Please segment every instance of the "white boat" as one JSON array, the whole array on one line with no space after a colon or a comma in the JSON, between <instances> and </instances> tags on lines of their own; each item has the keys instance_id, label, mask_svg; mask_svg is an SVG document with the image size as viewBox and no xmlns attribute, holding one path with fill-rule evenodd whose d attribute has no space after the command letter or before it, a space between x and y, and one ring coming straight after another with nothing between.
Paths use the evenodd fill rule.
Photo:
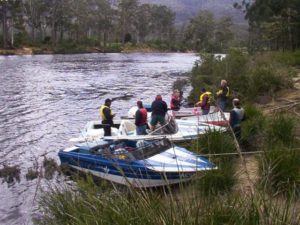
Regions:
<instances>
[{"instance_id":1,"label":"white boat","mask_svg":"<svg viewBox=\"0 0 300 225\"><path fill-rule=\"evenodd\" d=\"M216 112L213 112L206 115L191 116L187 117L183 117L179 120L182 121L189 121L191 122L206 123L221 126L228 126L228 122L230 117L230 113L226 112L221 113L220 111ZM177 122L179 121L178 119Z\"/></svg>"},{"instance_id":2,"label":"white boat","mask_svg":"<svg viewBox=\"0 0 300 225\"><path fill-rule=\"evenodd\" d=\"M219 111L213 106L211 106L210 109L210 113L206 115L202 115L201 112L201 108L199 107L187 108L182 108L178 111L169 110L168 113L171 117L172 116L177 119L194 121L200 123L198 124L205 123L221 126L227 126L228 124L230 113L224 112L222 113ZM122 117L128 119L133 119L135 118L135 114L138 109L136 106L130 108L127 114L127 117ZM147 107L148 114L148 118L151 118L151 108Z\"/></svg>"},{"instance_id":3,"label":"white boat","mask_svg":"<svg viewBox=\"0 0 300 225\"><path fill-rule=\"evenodd\" d=\"M180 142L195 139L200 135L212 130L221 131L226 131L226 128L206 123L201 123L197 121L187 120L174 120L170 119L168 123L165 125L157 128L154 132L150 132L146 135L136 135L136 126L132 120L121 120L118 130L117 128L113 128L112 132L112 136L103 137L103 133L104 135L103 129L101 126L101 121L92 121L88 122L86 126L82 132L80 137L70 139L70 141L77 142L82 142L98 140L102 138L109 140L136 140L157 139L166 138L174 142Z\"/></svg>"}]
</instances>

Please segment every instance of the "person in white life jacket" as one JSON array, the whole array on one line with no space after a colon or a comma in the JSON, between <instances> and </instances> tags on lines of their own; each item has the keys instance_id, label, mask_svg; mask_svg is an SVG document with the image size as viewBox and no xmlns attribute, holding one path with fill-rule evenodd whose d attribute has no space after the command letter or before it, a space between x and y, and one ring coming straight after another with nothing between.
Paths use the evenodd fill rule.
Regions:
<instances>
[{"instance_id":1,"label":"person in white life jacket","mask_svg":"<svg viewBox=\"0 0 300 225\"><path fill-rule=\"evenodd\" d=\"M115 115L115 114L112 113L110 108L112 100L110 99L106 99L105 102L105 104L101 106L100 111L100 115L102 119L102 123L104 126L104 136L111 136L111 127L112 127L114 123L113 124L113 119Z\"/></svg>"},{"instance_id":2,"label":"person in white life jacket","mask_svg":"<svg viewBox=\"0 0 300 225\"><path fill-rule=\"evenodd\" d=\"M197 106L201 107L202 113L202 115L207 115L209 113L210 109L211 99L212 93L208 91L207 92L205 88L201 88L201 94L199 100L196 104L196 106Z\"/></svg>"},{"instance_id":3,"label":"person in white life jacket","mask_svg":"<svg viewBox=\"0 0 300 225\"><path fill-rule=\"evenodd\" d=\"M241 123L245 118L245 114L244 110L241 106L240 101L238 98L234 98L232 102L233 108L230 113L230 116L229 123L232 128L237 139L238 140L240 140L241 136Z\"/></svg>"},{"instance_id":4,"label":"person in white life jacket","mask_svg":"<svg viewBox=\"0 0 300 225\"><path fill-rule=\"evenodd\" d=\"M135 118L136 131L137 135L147 135L146 130L148 126L147 125L147 111L143 106L143 102L141 101L137 101L138 110L136 111Z\"/></svg>"}]
</instances>

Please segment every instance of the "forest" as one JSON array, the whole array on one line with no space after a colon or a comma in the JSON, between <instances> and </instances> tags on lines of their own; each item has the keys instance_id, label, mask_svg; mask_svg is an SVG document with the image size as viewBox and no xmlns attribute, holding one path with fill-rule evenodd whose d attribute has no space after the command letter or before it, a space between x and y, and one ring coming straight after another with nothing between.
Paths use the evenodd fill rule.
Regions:
<instances>
[{"instance_id":1,"label":"forest","mask_svg":"<svg viewBox=\"0 0 300 225\"><path fill-rule=\"evenodd\" d=\"M102 49L119 50L120 46L129 43L135 45L146 45L164 50L182 51L191 50L211 52L225 52L231 47L248 47L253 50L269 49L274 50L294 50L299 48L300 32L300 2L296 0L281 1L277 0L266 1L260 0L254 2L249 0L243 0L232 5L237 11L242 9L249 24L248 35L236 38L242 31L234 24L229 16L218 18L211 12L201 10L185 24L175 26L176 13L170 8L164 5L142 4L137 0L121 0L115 1L103 0L0 0L1 9L0 16L2 26L0 44L4 49L25 46L47 46L53 48L75 48L82 45Z\"/></svg>"}]
</instances>

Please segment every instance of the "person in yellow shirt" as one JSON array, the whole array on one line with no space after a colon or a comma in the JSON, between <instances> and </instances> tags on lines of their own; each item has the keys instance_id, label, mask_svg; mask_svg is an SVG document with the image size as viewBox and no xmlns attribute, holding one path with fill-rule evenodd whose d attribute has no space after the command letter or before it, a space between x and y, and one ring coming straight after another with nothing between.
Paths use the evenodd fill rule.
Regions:
<instances>
[{"instance_id":1,"label":"person in yellow shirt","mask_svg":"<svg viewBox=\"0 0 300 225\"><path fill-rule=\"evenodd\" d=\"M105 104L101 106L100 111L100 115L102 119L102 123L104 126L104 136L111 136L111 127L112 127L114 123L113 124L113 119L115 115L115 114L112 113L110 108L112 100L110 99L106 99L105 102Z\"/></svg>"},{"instance_id":2,"label":"person in yellow shirt","mask_svg":"<svg viewBox=\"0 0 300 225\"><path fill-rule=\"evenodd\" d=\"M206 115L208 114L210 110L211 98L212 93L208 91L207 92L205 88L201 88L201 94L199 100L196 104L196 106L197 106L201 107L202 113L202 115Z\"/></svg>"}]
</instances>

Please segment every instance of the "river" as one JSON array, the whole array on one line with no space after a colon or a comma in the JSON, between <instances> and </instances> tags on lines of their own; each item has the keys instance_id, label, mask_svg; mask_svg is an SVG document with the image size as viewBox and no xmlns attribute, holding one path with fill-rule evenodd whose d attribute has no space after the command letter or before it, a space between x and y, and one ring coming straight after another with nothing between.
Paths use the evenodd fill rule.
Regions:
<instances>
[{"instance_id":1,"label":"river","mask_svg":"<svg viewBox=\"0 0 300 225\"><path fill-rule=\"evenodd\" d=\"M48 181L36 179L28 182L25 177L29 168L41 165L44 157L53 158L59 163L57 155L58 150L69 146L68 139L77 136L88 120L99 119L99 108L106 98L113 98L127 94L134 96L130 99L113 101L112 109L119 116L126 115L128 109L139 99L149 103L153 100L156 94L161 94L165 100L169 101L173 82L180 77L181 73L189 72L192 68L197 57L195 54L176 53L117 53L115 54L94 54L60 55L14 56L0 56L0 142L1 146L0 153L0 169L5 165L13 166L18 165L21 170L20 181L9 184L0 182L0 224L32 224L32 217L38 213L36 194L40 191L40 186L47 185L47 182L56 183L57 179Z\"/></svg>"}]
</instances>

